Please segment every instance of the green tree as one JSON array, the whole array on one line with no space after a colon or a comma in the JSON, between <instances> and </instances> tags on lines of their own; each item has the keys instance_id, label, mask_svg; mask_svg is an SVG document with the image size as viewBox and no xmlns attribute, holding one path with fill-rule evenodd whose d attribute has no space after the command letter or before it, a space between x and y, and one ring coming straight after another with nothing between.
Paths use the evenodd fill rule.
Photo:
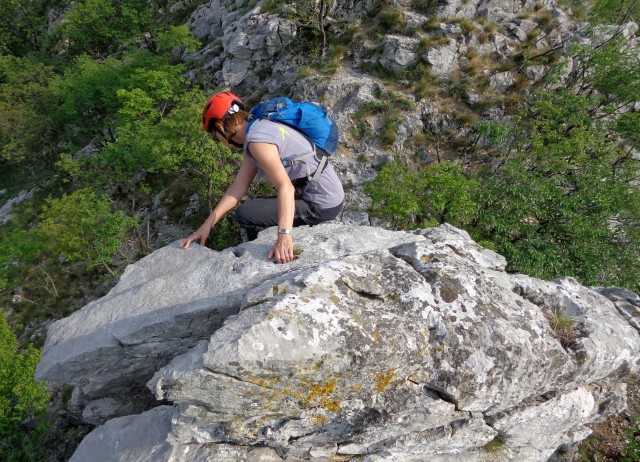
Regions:
<instances>
[{"instance_id":1,"label":"green tree","mask_svg":"<svg viewBox=\"0 0 640 462\"><path fill-rule=\"evenodd\" d=\"M471 224L477 212L477 205L473 197L474 191L477 187L477 182L465 176L461 166L448 162L429 166L418 172L407 171L398 161L384 165L374 180L365 185L365 193L371 197L372 203L370 210L372 214L389 222L394 228L409 229L433 226L447 222L461 227Z\"/></svg>"},{"instance_id":2,"label":"green tree","mask_svg":"<svg viewBox=\"0 0 640 462\"><path fill-rule=\"evenodd\" d=\"M567 86L575 88L577 94L592 94L595 98L592 102L592 116L600 118L607 115L624 113L628 104L635 102L640 94L640 62L636 48L623 38L618 36L598 46L577 46L573 48L573 53L579 63L567 82Z\"/></svg>"},{"instance_id":3,"label":"green tree","mask_svg":"<svg viewBox=\"0 0 640 462\"><path fill-rule=\"evenodd\" d=\"M54 131L53 108L53 96L48 87L48 82L53 76L53 70L48 67L29 58L18 58L11 56L0 56L0 162L17 162L27 159L32 160L46 150L50 133Z\"/></svg>"},{"instance_id":4,"label":"green tree","mask_svg":"<svg viewBox=\"0 0 640 462\"><path fill-rule=\"evenodd\" d=\"M0 310L0 456L7 461L31 461L44 460L46 454L41 442L47 427L44 419L44 415L49 399L45 383L35 382L35 370L40 358L40 352L30 345L21 352L16 338L7 321L4 313ZM24 431L22 426L28 419L30 431Z\"/></svg>"},{"instance_id":5,"label":"green tree","mask_svg":"<svg viewBox=\"0 0 640 462\"><path fill-rule=\"evenodd\" d=\"M47 15L52 8L58 6L61 2L57 0L3 0L0 4L0 54L21 57L32 55L41 49L42 42L46 36Z\"/></svg>"},{"instance_id":6,"label":"green tree","mask_svg":"<svg viewBox=\"0 0 640 462\"><path fill-rule=\"evenodd\" d=\"M145 32L152 32L152 17L150 4L144 0L81 0L73 3L63 22L61 23L59 32L62 37L61 43L65 43L72 55L87 53L95 57L105 56L110 53L116 51L117 47L142 37Z\"/></svg>"},{"instance_id":7,"label":"green tree","mask_svg":"<svg viewBox=\"0 0 640 462\"><path fill-rule=\"evenodd\" d=\"M46 238L42 233L37 230L25 230L17 228L13 228L10 223L1 228L0 237L0 293L9 288L14 286L15 279L19 277L21 266L35 262L48 247L48 243Z\"/></svg>"},{"instance_id":8,"label":"green tree","mask_svg":"<svg viewBox=\"0 0 640 462\"><path fill-rule=\"evenodd\" d=\"M478 182L473 179L467 178L461 165L457 165L447 161L426 168L420 171L418 178L418 184L421 189L418 193L420 208L423 212L422 226L436 226L446 222L459 227L465 227L471 224L475 218L478 211L478 205L474 197L474 193L478 186Z\"/></svg>"},{"instance_id":9,"label":"green tree","mask_svg":"<svg viewBox=\"0 0 640 462\"><path fill-rule=\"evenodd\" d=\"M121 212L112 212L109 200L93 191L86 189L81 189L59 199L50 199L46 201L38 228L54 242L55 249L62 254L70 262L81 262L93 267L101 265L111 272L110 265L126 232L136 225L136 220L126 216Z\"/></svg>"},{"instance_id":10,"label":"green tree","mask_svg":"<svg viewBox=\"0 0 640 462\"><path fill-rule=\"evenodd\" d=\"M510 269L545 278L572 275L589 285L602 284L621 285L637 290L640 279L640 241L638 231L640 220L640 205L637 200L637 191L630 185L638 176L638 162L630 158L610 136L610 124L591 117L595 99L563 90L555 92L539 92L529 107L520 114L514 125L515 140L510 152L493 174L484 178L481 193L481 206L476 229L483 237L495 242L497 249L510 261Z\"/></svg>"},{"instance_id":11,"label":"green tree","mask_svg":"<svg viewBox=\"0 0 640 462\"><path fill-rule=\"evenodd\" d=\"M129 77L130 71L123 61L115 58L108 58L104 60L95 60L86 55L78 56L73 66L69 67L62 76L52 81L51 88L58 101L60 119L66 128L67 136L67 141L72 141L75 147L82 147L94 137L100 135L113 120L120 106L116 96L116 91L124 86L124 81Z\"/></svg>"},{"instance_id":12,"label":"green tree","mask_svg":"<svg viewBox=\"0 0 640 462\"><path fill-rule=\"evenodd\" d=\"M417 173L407 170L399 161L383 165L374 180L365 184L364 191L373 200L369 211L373 215L389 222L392 227L398 229L415 229L418 225L417 217L421 212L417 195Z\"/></svg>"},{"instance_id":13,"label":"green tree","mask_svg":"<svg viewBox=\"0 0 640 462\"><path fill-rule=\"evenodd\" d=\"M104 146L123 137L123 143L128 134L136 130L135 123L152 124L160 120L174 107L174 99L189 89L183 74L185 67L181 62L172 62L172 51L177 51L179 56L188 50L193 50L197 43L185 27L174 27L158 36L156 51L138 50L124 53L122 60L112 57L102 60L93 59L86 55L79 56L74 65L67 70L64 75L51 84L59 103L61 120L67 128L68 140L73 142L71 154L91 141L99 142ZM78 171L82 171L85 166L80 164Z\"/></svg>"},{"instance_id":14,"label":"green tree","mask_svg":"<svg viewBox=\"0 0 640 462\"><path fill-rule=\"evenodd\" d=\"M589 13L590 20L594 23L603 24L621 24L632 20L636 21L640 20L640 4L635 0L593 0Z\"/></svg>"}]
</instances>

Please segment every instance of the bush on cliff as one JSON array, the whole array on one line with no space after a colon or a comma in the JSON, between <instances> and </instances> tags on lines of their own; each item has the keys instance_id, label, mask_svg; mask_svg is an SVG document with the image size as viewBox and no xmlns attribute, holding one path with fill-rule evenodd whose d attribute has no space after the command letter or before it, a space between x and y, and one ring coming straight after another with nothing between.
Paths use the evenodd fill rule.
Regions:
<instances>
[{"instance_id":1,"label":"bush on cliff","mask_svg":"<svg viewBox=\"0 0 640 462\"><path fill-rule=\"evenodd\" d=\"M46 455L45 449L40 443L47 429L44 416L49 397L44 383L36 382L34 378L36 366L40 359L40 352L29 345L21 352L16 338L8 324L4 313L0 310L0 459L13 462L44 460Z\"/></svg>"}]
</instances>

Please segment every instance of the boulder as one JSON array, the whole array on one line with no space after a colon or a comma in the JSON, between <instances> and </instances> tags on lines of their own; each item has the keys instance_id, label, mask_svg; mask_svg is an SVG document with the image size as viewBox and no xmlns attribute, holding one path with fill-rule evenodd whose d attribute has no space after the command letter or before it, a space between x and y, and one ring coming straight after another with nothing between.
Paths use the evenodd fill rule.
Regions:
<instances>
[{"instance_id":1,"label":"boulder","mask_svg":"<svg viewBox=\"0 0 640 462\"><path fill-rule=\"evenodd\" d=\"M489 81L489 85L491 89L500 93L504 93L508 91L514 84L516 80L512 72L504 71L490 76Z\"/></svg>"},{"instance_id":2,"label":"boulder","mask_svg":"<svg viewBox=\"0 0 640 462\"><path fill-rule=\"evenodd\" d=\"M457 43L453 41L445 45L438 47L431 47L422 56L425 61L431 65L431 69L434 74L439 76L448 74L459 68L458 58L459 56Z\"/></svg>"},{"instance_id":3,"label":"boulder","mask_svg":"<svg viewBox=\"0 0 640 462\"><path fill-rule=\"evenodd\" d=\"M253 287L303 267L354 253L371 251L389 243L398 244L419 239L417 235L378 230L373 235L368 227L353 228L337 225L325 225L313 231L322 229L332 238L327 242L315 242L315 231L305 238L310 229L298 236L295 243L304 249L302 257L287 265L276 265L266 260L274 235L219 252L195 245L185 251L178 247L178 242L158 250L126 269L119 282L107 295L49 327L42 360L38 366L37 376L40 380L66 383L74 386L74 404L89 410L91 403L103 412L102 398L115 398L121 405L109 405L129 412L130 406L150 396L144 385L157 370L216 331L227 317L240 311L244 302L244 294Z\"/></svg>"},{"instance_id":4,"label":"boulder","mask_svg":"<svg viewBox=\"0 0 640 462\"><path fill-rule=\"evenodd\" d=\"M548 459L558 447L577 443L591 433L586 425L622 411L625 406L625 379L640 370L640 336L607 297L569 277L549 282L505 271L505 258L473 242L467 233L448 225L407 233L353 225L326 224L295 229L294 240L303 251L291 264L277 265L264 259L276 235L273 229L264 230L256 240L219 253L197 246L184 251L173 244L157 251L127 269L118 285L105 297L51 326L38 371L39 379L75 384L103 415L117 408L109 398L118 401L145 383L159 406L134 415L113 418L86 437L72 460L135 461L138 454L151 454L158 460L319 461L358 458L369 461L481 461L499 454L514 460L537 461ZM554 327L559 316L569 320L569 333Z\"/></svg>"},{"instance_id":5,"label":"boulder","mask_svg":"<svg viewBox=\"0 0 640 462\"><path fill-rule=\"evenodd\" d=\"M391 73L399 71L413 65L417 60L417 56L414 49L418 42L416 39L400 36L388 35L384 40L384 46L382 55L379 62L382 67Z\"/></svg>"}]
</instances>

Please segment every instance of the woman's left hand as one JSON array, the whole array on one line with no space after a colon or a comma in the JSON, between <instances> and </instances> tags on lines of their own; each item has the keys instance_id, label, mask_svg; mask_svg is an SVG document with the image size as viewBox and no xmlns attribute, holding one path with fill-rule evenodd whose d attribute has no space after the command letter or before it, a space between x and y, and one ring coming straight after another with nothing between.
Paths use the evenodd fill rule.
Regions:
<instances>
[{"instance_id":1,"label":"woman's left hand","mask_svg":"<svg viewBox=\"0 0 640 462\"><path fill-rule=\"evenodd\" d=\"M274 258L277 263L285 263L294 260L294 249L293 240L290 234L279 234L275 244L273 246L268 256L268 260Z\"/></svg>"}]
</instances>

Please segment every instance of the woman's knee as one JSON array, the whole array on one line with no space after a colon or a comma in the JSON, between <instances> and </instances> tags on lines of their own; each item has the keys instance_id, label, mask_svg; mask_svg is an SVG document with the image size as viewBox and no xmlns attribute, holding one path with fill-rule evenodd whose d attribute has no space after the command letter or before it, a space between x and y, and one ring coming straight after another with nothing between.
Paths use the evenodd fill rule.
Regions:
<instances>
[{"instance_id":1,"label":"woman's knee","mask_svg":"<svg viewBox=\"0 0 640 462\"><path fill-rule=\"evenodd\" d=\"M236 208L236 219L239 224L244 227L264 227L275 226L278 222L278 211L277 200L263 199L254 199L246 202Z\"/></svg>"},{"instance_id":2,"label":"woman's knee","mask_svg":"<svg viewBox=\"0 0 640 462\"><path fill-rule=\"evenodd\" d=\"M255 223L253 219L253 215L250 210L246 203L241 205L236 208L235 213L236 220L238 224L243 227L248 227L255 226Z\"/></svg>"}]
</instances>

